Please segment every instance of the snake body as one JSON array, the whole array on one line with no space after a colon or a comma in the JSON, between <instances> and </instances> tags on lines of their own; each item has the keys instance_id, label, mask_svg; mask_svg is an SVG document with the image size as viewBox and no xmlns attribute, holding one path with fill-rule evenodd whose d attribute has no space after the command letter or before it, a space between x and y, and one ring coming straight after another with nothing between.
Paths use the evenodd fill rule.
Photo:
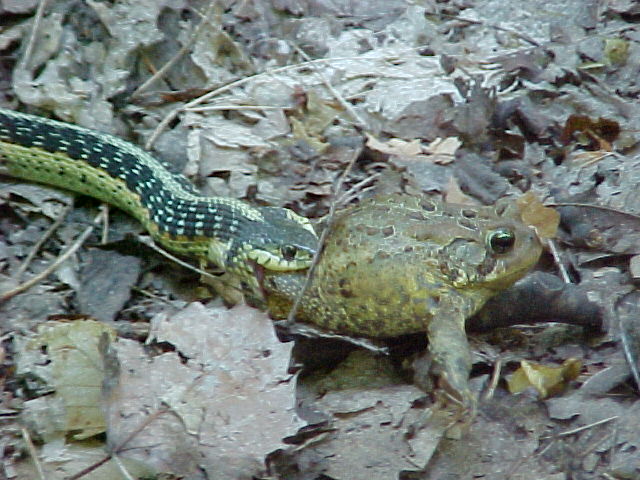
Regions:
<instances>
[{"instance_id":1,"label":"snake body","mask_svg":"<svg viewBox=\"0 0 640 480\"><path fill-rule=\"evenodd\" d=\"M62 122L0 108L0 171L15 177L59 187L96 198L118 207L138 219L154 239L173 252L191 257L246 278L252 276L254 264L270 270L284 271L308 268L317 245L317 237L308 220L285 208L252 206L242 201L225 197L207 197L200 195L185 177L170 172L149 153L120 138Z\"/></svg>"}]
</instances>

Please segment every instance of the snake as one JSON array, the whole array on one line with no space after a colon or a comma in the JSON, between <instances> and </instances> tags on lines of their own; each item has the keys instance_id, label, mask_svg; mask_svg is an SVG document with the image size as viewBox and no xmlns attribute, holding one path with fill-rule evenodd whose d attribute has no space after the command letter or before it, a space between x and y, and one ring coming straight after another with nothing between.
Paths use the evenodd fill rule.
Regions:
<instances>
[{"instance_id":1,"label":"snake","mask_svg":"<svg viewBox=\"0 0 640 480\"><path fill-rule=\"evenodd\" d=\"M254 206L242 200L221 196L202 196L184 175L173 173L147 151L118 137L67 123L25 113L0 108L0 172L16 178L45 184L93 197L117 207L136 218L155 241L174 253L199 260L202 267L211 265L246 280L254 278L256 266L271 271L293 271L308 268L317 248L317 236L309 220L286 208L267 206Z\"/></svg>"}]
</instances>

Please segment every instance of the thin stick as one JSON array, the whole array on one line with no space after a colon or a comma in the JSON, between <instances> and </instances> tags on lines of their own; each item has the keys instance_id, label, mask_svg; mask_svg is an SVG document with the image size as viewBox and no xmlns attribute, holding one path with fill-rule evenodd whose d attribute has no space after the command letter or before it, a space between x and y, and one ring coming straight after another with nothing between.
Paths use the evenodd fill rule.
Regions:
<instances>
[{"instance_id":1,"label":"thin stick","mask_svg":"<svg viewBox=\"0 0 640 480\"><path fill-rule=\"evenodd\" d=\"M301 292L297 295L293 305L287 317L287 323L294 323L295 319L295 315L298 309L304 295L311 283L314 272L319 261L320 256L327 237L333 226L335 214L338 202L334 200L331 204L329 213L327 217L327 224L320 237L318 243L318 248L315 253L305 279ZM360 148L355 151L340 178L335 188L334 195L334 199L337 197L347 177L361 152Z\"/></svg>"},{"instance_id":2,"label":"thin stick","mask_svg":"<svg viewBox=\"0 0 640 480\"><path fill-rule=\"evenodd\" d=\"M33 460L40 480L47 480L45 475L41 464L38 457L37 452L29 434L26 428L22 427L21 431L23 439L27 447L29 454Z\"/></svg>"},{"instance_id":3,"label":"thin stick","mask_svg":"<svg viewBox=\"0 0 640 480\"><path fill-rule=\"evenodd\" d=\"M557 266L561 274L562 278L565 283L570 284L571 280L569 275L561 259L558 251L556 247L555 243L552 239L548 239L546 242L552 255Z\"/></svg>"},{"instance_id":4,"label":"thin stick","mask_svg":"<svg viewBox=\"0 0 640 480\"><path fill-rule=\"evenodd\" d=\"M359 56L328 58L317 59L294 65L289 65L273 69L236 80L209 92L187 103L176 108L167 114L157 126L145 144L145 149L150 150L153 144L158 137L175 118L179 114L199 105L220 94L250 82L258 78L288 71L307 68L315 64L324 63L335 63L340 61L367 60L387 60L397 58L397 54L390 56L375 58L363 58ZM416 50L418 48L413 48L408 51Z\"/></svg>"},{"instance_id":5,"label":"thin stick","mask_svg":"<svg viewBox=\"0 0 640 480\"><path fill-rule=\"evenodd\" d=\"M189 50L197 40L204 27L209 24L209 17L216 3L216 0L211 0L203 18L193 32L189 39L176 54L149 78L132 93L131 97L134 98L148 89L151 85L164 76L166 72L178 62Z\"/></svg>"},{"instance_id":6,"label":"thin stick","mask_svg":"<svg viewBox=\"0 0 640 480\"><path fill-rule=\"evenodd\" d=\"M640 393L640 375L638 371L637 364L638 360L635 353L635 350L632 346L633 342L628 332L630 328L627 321L625 319L621 320L620 336L623 348L623 352L628 365L630 369L636 385L636 391Z\"/></svg>"},{"instance_id":7,"label":"thin stick","mask_svg":"<svg viewBox=\"0 0 640 480\"><path fill-rule=\"evenodd\" d=\"M473 19L460 16L443 13L438 13L439 16L446 17L473 25L477 25L489 27L499 31L503 31L507 33L511 34L527 42L536 47L540 47L542 45L531 37L521 32L512 29L499 26L499 25Z\"/></svg>"},{"instance_id":8,"label":"thin stick","mask_svg":"<svg viewBox=\"0 0 640 480\"><path fill-rule=\"evenodd\" d=\"M380 173L376 172L368 176L359 182L354 185L347 191L342 194L339 198L337 202L343 205L347 204L354 199L359 195L374 187L373 183L376 179L380 177Z\"/></svg>"},{"instance_id":9,"label":"thin stick","mask_svg":"<svg viewBox=\"0 0 640 480\"><path fill-rule=\"evenodd\" d=\"M120 458L117 454L113 454L112 459L122 474L126 479L127 480L136 480L129 472L126 467L123 463Z\"/></svg>"},{"instance_id":10,"label":"thin stick","mask_svg":"<svg viewBox=\"0 0 640 480\"><path fill-rule=\"evenodd\" d=\"M35 257L42 246L60 226L69 213L73 208L73 196L70 204L68 204L51 226L46 231L32 248L26 258L18 269L13 277L18 282L21 280L22 276Z\"/></svg>"},{"instance_id":11,"label":"thin stick","mask_svg":"<svg viewBox=\"0 0 640 480\"><path fill-rule=\"evenodd\" d=\"M324 74L319 70L318 65L312 64L311 67L314 73L343 107L351 116L359 128L366 128L366 123L357 113L353 108L353 107L333 86ZM294 48L307 62L311 61L310 57L300 48L294 43L291 42Z\"/></svg>"},{"instance_id":12,"label":"thin stick","mask_svg":"<svg viewBox=\"0 0 640 480\"><path fill-rule=\"evenodd\" d=\"M636 220L640 220L640 215L637 215L630 212L620 210L616 208L603 205L590 204L569 202L559 202L557 203L550 203L544 206L556 207L560 207L571 206L581 208L586 208L604 211L618 214L623 215Z\"/></svg>"},{"instance_id":13,"label":"thin stick","mask_svg":"<svg viewBox=\"0 0 640 480\"><path fill-rule=\"evenodd\" d=\"M109 233L109 228L110 216L109 218L110 207L108 203L102 203L100 207L103 214L103 225L101 237L101 245L105 245L108 243Z\"/></svg>"},{"instance_id":14,"label":"thin stick","mask_svg":"<svg viewBox=\"0 0 640 480\"><path fill-rule=\"evenodd\" d=\"M77 480L86 475L90 473L109 461L111 459L111 455L106 455L106 456L89 466L83 469L79 472L73 475L65 478L67 480Z\"/></svg>"},{"instance_id":15,"label":"thin stick","mask_svg":"<svg viewBox=\"0 0 640 480\"><path fill-rule=\"evenodd\" d=\"M541 440L545 439L549 439L553 438L554 439L562 437L569 436L594 427L606 423L610 422L619 418L619 416L612 416L592 423L590 424L579 427L569 430L550 436L541 436L540 438Z\"/></svg>"},{"instance_id":16,"label":"thin stick","mask_svg":"<svg viewBox=\"0 0 640 480\"><path fill-rule=\"evenodd\" d=\"M168 259L186 268L199 274L212 279L219 280L219 277L199 268L195 267L192 265L174 256L157 245L155 243L150 237L146 237L137 236L137 240L141 243L151 248L158 253Z\"/></svg>"},{"instance_id":17,"label":"thin stick","mask_svg":"<svg viewBox=\"0 0 640 480\"><path fill-rule=\"evenodd\" d=\"M48 0L41 0L38 6L38 8L34 17L34 21L33 26L25 52L21 62L24 66L26 68L29 61L31 57L34 47L36 38L40 25Z\"/></svg>"},{"instance_id":18,"label":"thin stick","mask_svg":"<svg viewBox=\"0 0 640 480\"><path fill-rule=\"evenodd\" d=\"M285 110L291 107L285 106L279 106L257 105L213 105L211 106L192 107L184 110L191 112L223 111L231 111L252 110L256 110L260 111L265 110Z\"/></svg>"},{"instance_id":19,"label":"thin stick","mask_svg":"<svg viewBox=\"0 0 640 480\"><path fill-rule=\"evenodd\" d=\"M72 255L78 250L91 234L96 226L94 225L90 225L67 250L44 270L27 281L8 291L0 294L0 304L8 300L14 296L27 290L45 278L53 272ZM95 219L93 223L97 223L103 215L102 211Z\"/></svg>"},{"instance_id":20,"label":"thin stick","mask_svg":"<svg viewBox=\"0 0 640 480\"><path fill-rule=\"evenodd\" d=\"M109 461L112 457L123 449L125 445L141 432L144 428L161 415L169 411L166 407L162 406L153 413L149 415L134 429L109 453L93 464L83 469L77 473L68 477L67 480L77 480L90 473Z\"/></svg>"},{"instance_id":21,"label":"thin stick","mask_svg":"<svg viewBox=\"0 0 640 480\"><path fill-rule=\"evenodd\" d=\"M487 401L493 398L496 389L499 381L502 367L502 358L498 357L494 365L490 380L489 385L487 389L483 395L483 400Z\"/></svg>"}]
</instances>

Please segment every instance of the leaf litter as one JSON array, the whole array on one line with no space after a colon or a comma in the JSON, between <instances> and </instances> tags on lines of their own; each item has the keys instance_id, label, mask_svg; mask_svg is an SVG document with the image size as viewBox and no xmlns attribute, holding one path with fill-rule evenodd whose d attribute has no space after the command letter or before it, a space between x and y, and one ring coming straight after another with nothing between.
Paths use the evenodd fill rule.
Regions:
<instances>
[{"instance_id":1,"label":"leaf litter","mask_svg":"<svg viewBox=\"0 0 640 480\"><path fill-rule=\"evenodd\" d=\"M106 411L109 422L108 438L112 445L120 445L121 455L133 457L161 471L192 475L200 470L215 478L238 478L264 471L264 459L267 454L284 446L282 439L294 434L303 425L295 411L295 377L287 373L292 345L278 342L267 315L245 306L209 308L195 302L174 315L161 314L153 319L149 341L172 345L176 349L148 358L139 342L127 341L111 345L119 366L106 381L114 384L107 391ZM151 415L158 414L128 441L124 441ZM212 337L211 330L221 333Z\"/></svg>"},{"instance_id":2,"label":"leaf litter","mask_svg":"<svg viewBox=\"0 0 640 480\"><path fill-rule=\"evenodd\" d=\"M307 401L304 411L323 410L326 423L297 432L304 425L294 410L296 389L287 372L289 353L280 353L274 365L234 342L235 354L209 342L228 334L250 342L255 328L267 336L266 318L254 312L238 314L243 330L236 332L226 309L186 306L200 296L200 289L177 286L193 279L144 252L140 276L128 272L115 306L98 310L118 323L148 321L165 333L146 345L120 338L104 351L105 359L121 362L120 382L111 364L108 377L113 402L107 416L109 448L117 448L137 424L142 427L132 440L148 448L131 450L148 467L184 475L197 465L210 475L250 476L279 472L280 478L393 478L410 474L412 478L470 477L539 479L584 478L634 478L639 476L636 391L616 343L637 329L637 302L629 271L637 243L638 173L637 33L634 2L615 2L600 8L578 0L558 6L539 0L513 6L491 0L460 3L407 5L403 2L245 2L217 10L200 1L78 2L52 1L36 23L33 4L6 2L0 44L11 65L3 68L5 105L16 100L62 119L152 145L174 171L186 170L204 191L289 207L316 219L329 211L333 184L362 140L360 130L382 143L367 147L344 184L356 199L387 191L445 195L466 202L491 203L503 195L517 196L529 188L546 203L563 204L555 260L579 288L565 288L538 281L554 304L527 302L503 326L549 314L561 319L595 317L596 327L604 317L608 333L604 337L565 328L530 327L509 335L489 335L491 359L477 355L473 381L478 390L516 370L522 360L559 365L575 355L583 362L582 374L561 396L543 400L529 389L510 397L499 384L466 438L453 442L435 431L408 428L422 403L412 386L395 383L331 391ZM46 201L59 193L47 188L11 183L11 198L3 194L0 210L0 285L8 282L58 208ZM0 305L0 326L16 341L52 314L82 312L75 277L85 266L82 253L69 260L63 273ZM93 220L95 203L82 200L64 225L48 239L25 273L27 279L41 271ZM96 447L61 439L41 445L42 459L68 462L64 475L81 471L77 460L91 461ZM254 398L238 397L236 408L214 420L216 387L244 389L244 382ZM29 389L6 383L19 401L41 402L48 383L28 377ZM229 355L239 366L228 366L226 381L218 379L206 349ZM437 161L424 161L437 139L460 139ZM119 239L132 230L129 222L113 214L108 237ZM175 63L132 100L128 95L174 57ZM18 442L3 443L5 470L17 464ZM556 221L533 211L531 223L553 232ZM203 325L168 321L186 312ZM608 378L594 395L591 379ZM125 292L135 277L139 284L129 300ZM232 460L219 458L233 449L240 454ZM209 324L219 316L228 319L215 327ZM126 410L138 423L118 417ZM637 345L626 341L632 359ZM281 344L269 339L269 353ZM265 390L279 400L261 399ZM547 257L541 268L553 272ZM4 348L15 349L5 334ZM209 25L195 35L201 20ZM103 293L89 294L98 304ZM520 291L535 295L537 286Z\"/></svg>"}]
</instances>

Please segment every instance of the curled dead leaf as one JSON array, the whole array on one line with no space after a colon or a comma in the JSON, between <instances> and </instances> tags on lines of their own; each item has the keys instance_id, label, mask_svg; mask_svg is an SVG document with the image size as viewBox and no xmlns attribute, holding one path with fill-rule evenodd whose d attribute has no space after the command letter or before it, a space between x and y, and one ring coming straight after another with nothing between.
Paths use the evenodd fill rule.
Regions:
<instances>
[{"instance_id":1,"label":"curled dead leaf","mask_svg":"<svg viewBox=\"0 0 640 480\"><path fill-rule=\"evenodd\" d=\"M562 142L566 145L572 142L577 142L589 150L594 150L613 151L612 142L617 139L621 131L619 123L613 120L601 117L595 120L587 116L574 114L567 118L561 137Z\"/></svg>"}]
</instances>

